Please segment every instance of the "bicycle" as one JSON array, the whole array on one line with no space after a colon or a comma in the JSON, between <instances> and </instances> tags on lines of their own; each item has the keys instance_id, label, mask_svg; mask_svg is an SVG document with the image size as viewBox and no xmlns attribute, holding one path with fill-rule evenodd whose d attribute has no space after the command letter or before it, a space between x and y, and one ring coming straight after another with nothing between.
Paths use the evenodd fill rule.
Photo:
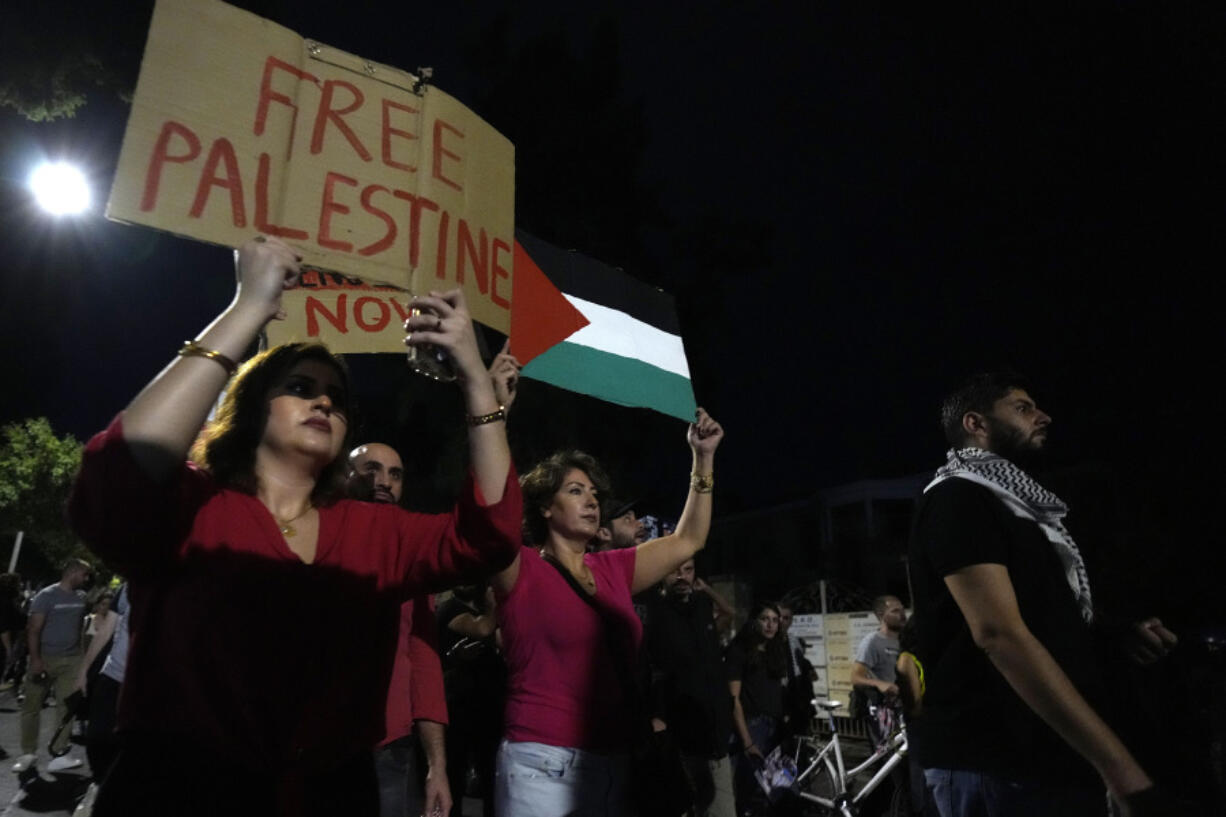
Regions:
<instances>
[{"instance_id":1,"label":"bicycle","mask_svg":"<svg viewBox=\"0 0 1226 817\"><path fill-rule=\"evenodd\" d=\"M837 701L814 700L813 704L825 713L831 735L830 740L823 745L821 740L813 736L799 736L794 757L798 773L792 785L792 792L807 801L818 804L831 813L845 817L857 817L862 803L891 773L906 758L908 748L905 724L901 718L868 759L851 769L845 767L841 744L833 712L844 704ZM893 793L887 815L891 817L903 817L910 814L909 791L904 787L897 787ZM868 781L853 791L848 783L877 764L881 765Z\"/></svg>"}]
</instances>

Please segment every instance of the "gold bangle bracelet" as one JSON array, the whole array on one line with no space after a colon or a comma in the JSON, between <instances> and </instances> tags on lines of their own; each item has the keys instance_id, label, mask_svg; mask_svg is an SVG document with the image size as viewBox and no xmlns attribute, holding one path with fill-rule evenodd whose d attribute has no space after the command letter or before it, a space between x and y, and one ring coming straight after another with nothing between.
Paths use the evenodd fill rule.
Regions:
<instances>
[{"instance_id":1,"label":"gold bangle bracelet","mask_svg":"<svg viewBox=\"0 0 1226 817\"><path fill-rule=\"evenodd\" d=\"M506 419L505 407L501 405L496 411L482 415L468 415L466 419L469 426L474 427Z\"/></svg>"},{"instance_id":2,"label":"gold bangle bracelet","mask_svg":"<svg viewBox=\"0 0 1226 817\"><path fill-rule=\"evenodd\" d=\"M237 364L229 357L218 351L205 348L194 340L187 340L177 353L181 357L203 357L215 361L225 369L228 376L232 376L237 368Z\"/></svg>"},{"instance_id":3,"label":"gold bangle bracelet","mask_svg":"<svg viewBox=\"0 0 1226 817\"><path fill-rule=\"evenodd\" d=\"M714 484L714 474L700 474L695 472L691 474L691 488L698 493L712 493Z\"/></svg>"}]
</instances>

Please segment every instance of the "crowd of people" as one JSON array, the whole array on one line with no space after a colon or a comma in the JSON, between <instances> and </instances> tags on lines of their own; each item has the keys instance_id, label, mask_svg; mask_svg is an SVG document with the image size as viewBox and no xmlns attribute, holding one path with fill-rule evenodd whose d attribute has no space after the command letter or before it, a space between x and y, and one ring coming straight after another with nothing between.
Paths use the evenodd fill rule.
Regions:
<instances>
[{"instance_id":1,"label":"crowd of people","mask_svg":"<svg viewBox=\"0 0 1226 817\"><path fill-rule=\"evenodd\" d=\"M812 672L789 629L791 608L759 600L736 632L734 607L694 573L712 521L715 457L724 429L701 408L688 428L689 491L675 526L648 537L629 502L619 501L600 462L578 451L559 451L517 477L504 423L518 386L518 362L505 350L486 368L460 291L416 295L405 343L442 349L456 371L468 430L469 477L449 513L423 514L402 508L404 467L399 451L375 440L355 445L348 370L320 344L286 344L237 362L280 308L280 294L296 280L301 259L280 240L258 237L237 250L238 286L233 302L87 445L68 511L79 537L127 583L83 628L90 565L77 561L30 602L20 767L37 762L38 716L51 690L61 707L81 687L90 688L89 762L100 787L90 807L95 815L455 815L470 790L498 817L769 814L798 807L766 796L753 772L773 750L809 727ZM1091 706L1094 672L1083 638L1095 621L1086 571L1062 518L1065 506L1019 467L1045 440L1048 422L1018 380L973 381L945 403L949 458L921 502L911 554L915 617L908 631L901 599L883 595L874 605L882 627L857 650L851 681L859 690L908 703L914 755L940 815L1105 814L1104 786L1130 814L1141 814L1156 797L1149 778ZM1162 657L1176 639L1152 618L1127 631L1147 661ZM989 715L1006 726L1007 739L982 727ZM67 735L56 735L52 764L63 760Z\"/></svg>"}]
</instances>

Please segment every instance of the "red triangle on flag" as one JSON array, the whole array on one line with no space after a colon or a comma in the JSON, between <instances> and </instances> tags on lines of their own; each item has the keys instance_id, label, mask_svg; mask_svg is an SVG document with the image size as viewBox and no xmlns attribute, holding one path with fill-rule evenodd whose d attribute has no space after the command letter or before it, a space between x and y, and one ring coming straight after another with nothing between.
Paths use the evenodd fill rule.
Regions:
<instances>
[{"instance_id":1,"label":"red triangle on flag","mask_svg":"<svg viewBox=\"0 0 1226 817\"><path fill-rule=\"evenodd\" d=\"M591 322L569 302L529 255L517 240L514 245L511 320L509 340L511 353L524 365Z\"/></svg>"}]
</instances>

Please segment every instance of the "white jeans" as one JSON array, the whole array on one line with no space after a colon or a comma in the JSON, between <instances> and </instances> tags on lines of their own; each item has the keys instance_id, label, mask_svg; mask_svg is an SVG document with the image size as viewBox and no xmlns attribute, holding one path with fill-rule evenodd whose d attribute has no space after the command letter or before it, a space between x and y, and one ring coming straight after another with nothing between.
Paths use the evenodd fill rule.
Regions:
<instances>
[{"instance_id":1,"label":"white jeans","mask_svg":"<svg viewBox=\"0 0 1226 817\"><path fill-rule=\"evenodd\" d=\"M624 755L603 755L583 750L531 742L510 742L504 740L498 749L495 788L495 812L498 817L626 817L629 812L626 789L628 761Z\"/></svg>"}]
</instances>

